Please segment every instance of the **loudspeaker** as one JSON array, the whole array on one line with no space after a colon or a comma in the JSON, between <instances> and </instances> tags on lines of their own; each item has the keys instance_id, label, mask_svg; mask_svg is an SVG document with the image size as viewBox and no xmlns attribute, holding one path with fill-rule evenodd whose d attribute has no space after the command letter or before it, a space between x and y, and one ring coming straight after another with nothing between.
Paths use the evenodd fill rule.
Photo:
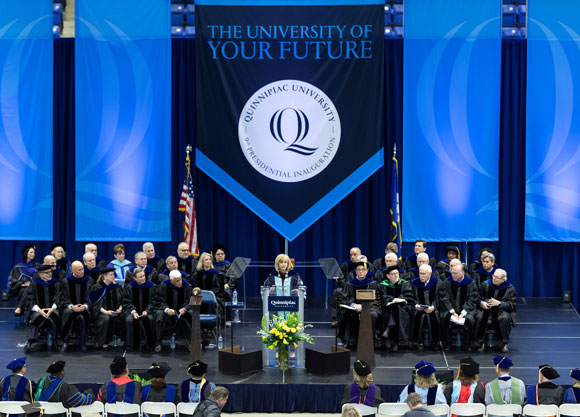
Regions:
<instances>
[{"instance_id":1,"label":"loudspeaker","mask_svg":"<svg viewBox=\"0 0 580 417\"><path fill-rule=\"evenodd\" d=\"M570 303L571 301L571 291L567 290L565 290L564 292L563 290L562 302L565 303Z\"/></svg>"}]
</instances>

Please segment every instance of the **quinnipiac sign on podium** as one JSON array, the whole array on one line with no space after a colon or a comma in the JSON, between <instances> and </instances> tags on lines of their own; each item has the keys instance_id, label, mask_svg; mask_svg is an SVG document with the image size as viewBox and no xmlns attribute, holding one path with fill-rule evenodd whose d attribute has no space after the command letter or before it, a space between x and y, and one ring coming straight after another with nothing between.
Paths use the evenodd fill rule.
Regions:
<instances>
[{"instance_id":1,"label":"quinnipiac sign on podium","mask_svg":"<svg viewBox=\"0 0 580 417\"><path fill-rule=\"evenodd\" d=\"M384 2L376 0L327 0L307 1L253 0L198 0L196 4L196 84L197 106L196 165L288 240L293 240L383 165L384 115Z\"/></svg>"}]
</instances>

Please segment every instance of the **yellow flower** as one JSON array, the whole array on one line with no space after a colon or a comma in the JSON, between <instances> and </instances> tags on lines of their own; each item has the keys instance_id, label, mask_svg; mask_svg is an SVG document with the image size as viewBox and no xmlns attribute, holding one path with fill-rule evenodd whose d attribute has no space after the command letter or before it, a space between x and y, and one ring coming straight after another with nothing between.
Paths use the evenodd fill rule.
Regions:
<instances>
[{"instance_id":1,"label":"yellow flower","mask_svg":"<svg viewBox=\"0 0 580 417\"><path fill-rule=\"evenodd\" d=\"M295 341L294 343L294 347L297 347L298 345Z\"/></svg>"},{"instance_id":2,"label":"yellow flower","mask_svg":"<svg viewBox=\"0 0 580 417\"><path fill-rule=\"evenodd\" d=\"M275 342L274 340L273 346L277 346L278 343L277 339Z\"/></svg>"},{"instance_id":3,"label":"yellow flower","mask_svg":"<svg viewBox=\"0 0 580 417\"><path fill-rule=\"evenodd\" d=\"M276 328L272 328L269 333L271 334L275 334L277 333L277 329Z\"/></svg>"},{"instance_id":4,"label":"yellow flower","mask_svg":"<svg viewBox=\"0 0 580 417\"><path fill-rule=\"evenodd\" d=\"M268 338L266 336L262 336L262 340L264 341Z\"/></svg>"},{"instance_id":5,"label":"yellow flower","mask_svg":"<svg viewBox=\"0 0 580 417\"><path fill-rule=\"evenodd\" d=\"M287 345L290 343L285 339L284 338L283 342L286 346Z\"/></svg>"},{"instance_id":6,"label":"yellow flower","mask_svg":"<svg viewBox=\"0 0 580 417\"><path fill-rule=\"evenodd\" d=\"M271 350L273 350L274 346L273 345L269 345L268 348Z\"/></svg>"},{"instance_id":7,"label":"yellow flower","mask_svg":"<svg viewBox=\"0 0 580 417\"><path fill-rule=\"evenodd\" d=\"M296 328L292 328L289 330L293 333L296 333L297 329Z\"/></svg>"}]
</instances>

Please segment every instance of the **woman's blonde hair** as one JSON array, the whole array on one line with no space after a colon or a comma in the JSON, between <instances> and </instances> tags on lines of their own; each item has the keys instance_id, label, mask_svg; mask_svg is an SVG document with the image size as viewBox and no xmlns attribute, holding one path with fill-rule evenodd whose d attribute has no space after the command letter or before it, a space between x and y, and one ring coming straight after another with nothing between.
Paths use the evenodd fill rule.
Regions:
<instances>
[{"instance_id":1,"label":"woman's blonde hair","mask_svg":"<svg viewBox=\"0 0 580 417\"><path fill-rule=\"evenodd\" d=\"M372 382L373 384L373 378L372 373L367 374L369 375L362 376L358 375L356 371L353 370L353 381L362 389L366 389Z\"/></svg>"},{"instance_id":2,"label":"woman's blonde hair","mask_svg":"<svg viewBox=\"0 0 580 417\"><path fill-rule=\"evenodd\" d=\"M577 380L573 378L573 387L576 388L580 388L580 381Z\"/></svg>"},{"instance_id":3,"label":"woman's blonde hair","mask_svg":"<svg viewBox=\"0 0 580 417\"><path fill-rule=\"evenodd\" d=\"M203 260L206 258L208 258L212 260L212 268L214 267L213 262L213 257L210 253L204 252L200 254L198 262L196 268L196 270L202 270L203 268Z\"/></svg>"},{"instance_id":4,"label":"woman's blonde hair","mask_svg":"<svg viewBox=\"0 0 580 417\"><path fill-rule=\"evenodd\" d=\"M52 249L50 254L54 257L57 249L60 248L63 250L63 258L66 257L66 250L65 252L64 247L59 245L60 246L56 246Z\"/></svg>"},{"instance_id":5,"label":"woman's blonde hair","mask_svg":"<svg viewBox=\"0 0 580 417\"><path fill-rule=\"evenodd\" d=\"M352 406L348 405L346 407L345 405L342 411L341 417L362 417L358 410Z\"/></svg>"},{"instance_id":6,"label":"woman's blonde hair","mask_svg":"<svg viewBox=\"0 0 580 417\"><path fill-rule=\"evenodd\" d=\"M416 375L416 380L415 384L417 387L424 388L430 388L435 386L438 385L436 378L434 373L428 376Z\"/></svg>"},{"instance_id":7,"label":"woman's blonde hair","mask_svg":"<svg viewBox=\"0 0 580 417\"><path fill-rule=\"evenodd\" d=\"M294 266L288 255L284 254L279 254L275 259L275 269L278 273L279 272L279 268L278 266L280 262L287 262L288 266L287 268L287 272L291 271L294 267Z\"/></svg>"}]
</instances>

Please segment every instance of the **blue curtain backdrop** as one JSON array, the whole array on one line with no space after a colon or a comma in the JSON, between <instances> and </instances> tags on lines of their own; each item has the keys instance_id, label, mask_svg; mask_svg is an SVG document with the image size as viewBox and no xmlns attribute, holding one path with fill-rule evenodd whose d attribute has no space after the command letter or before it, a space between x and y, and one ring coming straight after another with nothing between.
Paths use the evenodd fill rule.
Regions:
<instances>
[{"instance_id":1,"label":"blue curtain backdrop","mask_svg":"<svg viewBox=\"0 0 580 417\"><path fill-rule=\"evenodd\" d=\"M415 177L412 181L403 181L403 240L412 240L422 238L431 241L493 241L498 239L498 168L501 55L500 7L494 2L483 0L466 2L462 0L408 0L405 4L405 26L403 140L405 151L403 178Z\"/></svg>"},{"instance_id":2,"label":"blue curtain backdrop","mask_svg":"<svg viewBox=\"0 0 580 417\"><path fill-rule=\"evenodd\" d=\"M580 97L580 51L578 47L580 40L580 11L575 3L564 0L538 0L530 4L528 16L528 82L526 164L526 211L525 240L580 242L580 108L574 101Z\"/></svg>"},{"instance_id":3,"label":"blue curtain backdrop","mask_svg":"<svg viewBox=\"0 0 580 417\"><path fill-rule=\"evenodd\" d=\"M459 245L463 256L472 261L482 247L489 246L498 254L498 263L508 271L509 279L515 284L520 296L560 296L563 289L572 290L575 306L579 303L580 285L576 277L580 264L580 244L564 243L524 242L525 158L526 40L502 40L502 66L500 140L500 208L499 212L500 242L477 242ZM347 258L349 247L357 245L373 259L382 255L389 236L389 220L391 167L388 163L289 246L290 255L300 261L332 256L341 261ZM54 239L67 245L67 257L76 258L81 255L85 242L75 242L74 217L74 80L74 39L60 39L55 41L54 101L55 199ZM195 180L201 248L207 251L216 240L226 245L230 259L237 255L250 257L256 260L273 260L275 255L284 248L284 241L268 226L207 177L196 170ZM194 39L173 39L172 44L172 144L182 157L186 143L195 144L192 126L195 122ZM385 147L390 150L396 139L400 165L402 163L402 118L403 40L385 40L386 78L386 120ZM172 186L172 241L155 244L159 253L166 256L174 253L181 236L181 216L176 208L184 173L183 160L171 165ZM19 258L24 241L0 241L0 269L6 273ZM309 296L323 296L325 283L322 274L311 269L298 268L310 287ZM251 270L247 277L246 288L248 295L254 295L269 268ZM446 256L444 243L428 244L429 254L439 259ZM112 248L116 242L97 242L100 254L107 259L112 259ZM128 242L126 246L130 259L143 242ZM50 242L37 242L39 256L48 253ZM412 243L403 245L403 256L412 254ZM411 178L406 181L417 181L421 179Z\"/></svg>"},{"instance_id":4,"label":"blue curtain backdrop","mask_svg":"<svg viewBox=\"0 0 580 417\"><path fill-rule=\"evenodd\" d=\"M153 0L126 0L121 3L115 0L76 0L76 129L76 236L78 240L137 241L147 240L164 241L171 239L170 195L171 135L170 127L171 75L170 3Z\"/></svg>"},{"instance_id":5,"label":"blue curtain backdrop","mask_svg":"<svg viewBox=\"0 0 580 417\"><path fill-rule=\"evenodd\" d=\"M0 239L53 239L53 183L52 148L52 96L53 92L52 71L53 65L52 2L48 0L32 0L28 2L2 2L0 17L0 188L4 196L0 199Z\"/></svg>"}]
</instances>

